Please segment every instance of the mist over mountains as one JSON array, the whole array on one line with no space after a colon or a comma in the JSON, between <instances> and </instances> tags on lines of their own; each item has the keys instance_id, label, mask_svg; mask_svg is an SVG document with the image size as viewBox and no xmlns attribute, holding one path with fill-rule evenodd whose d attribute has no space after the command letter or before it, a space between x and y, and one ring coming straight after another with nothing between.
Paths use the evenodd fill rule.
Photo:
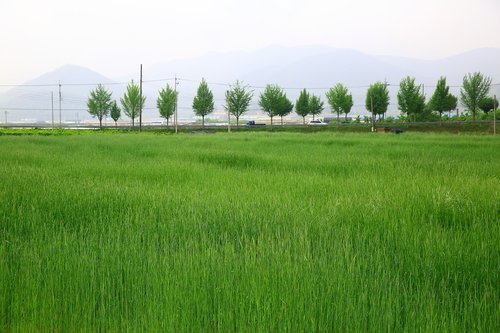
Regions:
<instances>
[{"instance_id":1,"label":"mist over mountains","mask_svg":"<svg viewBox=\"0 0 500 333\"><path fill-rule=\"evenodd\" d=\"M175 60L144 67L144 93L147 98L143 119L158 119L159 115L155 108L158 90L168 84L173 85L174 76L179 77L179 112L181 120L193 119L191 104L201 77L205 78L214 93L216 109L212 118L223 117L224 91L237 80L251 86L255 93L250 114L264 116L257 107L258 95L265 85L271 83L284 87L290 99L295 100L302 88L307 88L312 93L320 95L327 105L324 95L328 88L339 82L349 86L355 100L352 115L367 114L364 103L367 86L376 81L385 81L390 85L391 99L389 114L398 114L396 97L399 81L408 75L416 77L418 83L423 84L427 98L431 96L434 86L440 76L446 76L451 86L460 86L465 73L479 71L491 77L494 83L500 82L500 49L484 48L437 60L423 60L391 56L371 55L350 49L337 49L324 46L309 46L293 47L272 46L252 52L211 53L197 58ZM117 100L124 94L126 83L133 79L139 81L138 69L123 69L130 74L115 78L108 78L90 69L73 65L65 65L16 87L0 87L0 111L8 111L9 121L35 120L46 121L51 120L51 91L54 95L54 105L56 116L59 108L58 94L60 81L62 94L61 111L63 121L91 119L86 110L86 101L90 90L100 82L106 86ZM500 86L495 85L490 93L500 95ZM460 87L452 87L452 92L457 95ZM323 115L330 115L330 109L326 108Z\"/></svg>"}]
</instances>

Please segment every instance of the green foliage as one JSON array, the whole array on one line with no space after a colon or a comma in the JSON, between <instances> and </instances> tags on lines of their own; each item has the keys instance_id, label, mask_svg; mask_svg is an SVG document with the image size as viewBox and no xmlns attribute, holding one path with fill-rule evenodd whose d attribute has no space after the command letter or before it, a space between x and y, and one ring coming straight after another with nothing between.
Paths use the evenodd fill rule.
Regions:
<instances>
[{"instance_id":1,"label":"green foliage","mask_svg":"<svg viewBox=\"0 0 500 333\"><path fill-rule=\"evenodd\" d=\"M108 134L101 131L75 131L73 136L0 136L1 171L0 178L0 332L235 332L498 332L498 264L500 260L500 227L498 213L500 142L493 136L407 133L401 135L360 133L248 133L205 135Z\"/></svg>"},{"instance_id":2,"label":"green foliage","mask_svg":"<svg viewBox=\"0 0 500 333\"><path fill-rule=\"evenodd\" d=\"M285 92L279 86L275 85L267 85L264 91L260 94L259 99L259 105L263 112L267 114L271 119L271 126L273 123L273 117L278 116L282 117L288 115L293 109L293 105L287 97Z\"/></svg>"},{"instance_id":3,"label":"green foliage","mask_svg":"<svg viewBox=\"0 0 500 333\"><path fill-rule=\"evenodd\" d=\"M204 121L206 116L213 112L214 108L214 104L213 93L209 88L207 82L203 78L197 90L197 95L194 97L192 107L196 115L202 117L202 124L204 128Z\"/></svg>"},{"instance_id":4,"label":"green foliage","mask_svg":"<svg viewBox=\"0 0 500 333\"><path fill-rule=\"evenodd\" d=\"M346 118L351 109L353 105L353 101L352 94L349 94L348 88L339 83L331 88L326 94L328 102L332 111L337 114L337 124L339 121L340 114L345 114Z\"/></svg>"},{"instance_id":5,"label":"green foliage","mask_svg":"<svg viewBox=\"0 0 500 333\"><path fill-rule=\"evenodd\" d=\"M397 96L398 102L398 107L401 112L409 117L412 115L415 121L418 115L424 112L425 104L425 97L420 91L420 86L416 85L414 78L407 77L400 81L400 88Z\"/></svg>"},{"instance_id":6,"label":"green foliage","mask_svg":"<svg viewBox=\"0 0 500 333\"><path fill-rule=\"evenodd\" d=\"M483 76L481 73L477 72L472 74L470 73L464 77L461 92L461 102L473 115L473 120L476 121L476 114L479 108L479 105L482 99L486 97L489 91L491 83L491 78Z\"/></svg>"},{"instance_id":7,"label":"green foliage","mask_svg":"<svg viewBox=\"0 0 500 333\"><path fill-rule=\"evenodd\" d=\"M296 113L303 118L303 123L305 126L305 118L310 112L309 104L310 98L310 96L308 92L304 89L300 92L301 93L296 101L295 106Z\"/></svg>"},{"instance_id":8,"label":"green foliage","mask_svg":"<svg viewBox=\"0 0 500 333\"><path fill-rule=\"evenodd\" d=\"M106 90L103 85L99 84L96 89L91 91L89 97L87 101L88 112L94 117L98 118L101 129L102 127L102 119L109 114L110 110L112 106L111 92Z\"/></svg>"},{"instance_id":9,"label":"green foliage","mask_svg":"<svg viewBox=\"0 0 500 333\"><path fill-rule=\"evenodd\" d=\"M121 116L121 111L119 107L118 106L116 101L113 101L112 104L111 108L110 113L111 118L114 120L115 124L115 126L117 126L117 122Z\"/></svg>"},{"instance_id":10,"label":"green foliage","mask_svg":"<svg viewBox=\"0 0 500 333\"><path fill-rule=\"evenodd\" d=\"M498 100L496 100L492 97L487 96L480 100L479 105L478 103L478 108L482 110L483 112L487 113L491 111L495 108L495 109L499 107L499 105Z\"/></svg>"},{"instance_id":11,"label":"green foliage","mask_svg":"<svg viewBox=\"0 0 500 333\"><path fill-rule=\"evenodd\" d=\"M448 112L456 109L457 105L457 97L453 95L449 92L449 87L446 83L446 77L442 77L438 80L436 88L429 102L429 106L432 111L437 111L442 119L443 112Z\"/></svg>"},{"instance_id":12,"label":"green foliage","mask_svg":"<svg viewBox=\"0 0 500 333\"><path fill-rule=\"evenodd\" d=\"M157 107L159 111L161 117L165 118L167 121L167 127L169 124L169 119L174 115L176 106L178 93L167 84L166 87L161 89L157 100Z\"/></svg>"},{"instance_id":13,"label":"green foliage","mask_svg":"<svg viewBox=\"0 0 500 333\"><path fill-rule=\"evenodd\" d=\"M315 116L320 115L324 109L324 105L323 101L321 101L320 97L316 96L317 95L313 95L310 97L309 106L309 112L313 117L313 121L315 117Z\"/></svg>"},{"instance_id":14,"label":"green foliage","mask_svg":"<svg viewBox=\"0 0 500 333\"><path fill-rule=\"evenodd\" d=\"M225 93L225 97L226 101L225 110L235 117L237 122L237 126L239 126L239 119L242 115L248 111L251 100L253 96L253 91L249 91L246 87L242 86L238 80L235 85L230 87L230 89Z\"/></svg>"},{"instance_id":15,"label":"green foliage","mask_svg":"<svg viewBox=\"0 0 500 333\"><path fill-rule=\"evenodd\" d=\"M370 112L372 112L372 105L373 107L373 115L381 115L387 112L388 107L390 98L389 97L389 92L386 84L381 82L377 82L372 84L367 91L366 99L365 104L366 109Z\"/></svg>"},{"instance_id":16,"label":"green foliage","mask_svg":"<svg viewBox=\"0 0 500 333\"><path fill-rule=\"evenodd\" d=\"M142 108L145 102L146 98L147 97L143 96L141 101L141 96L140 87L132 81L131 83L127 85L127 88L123 98L120 99L123 109L124 113L132 120L132 128L135 124L135 119L139 117Z\"/></svg>"}]
</instances>

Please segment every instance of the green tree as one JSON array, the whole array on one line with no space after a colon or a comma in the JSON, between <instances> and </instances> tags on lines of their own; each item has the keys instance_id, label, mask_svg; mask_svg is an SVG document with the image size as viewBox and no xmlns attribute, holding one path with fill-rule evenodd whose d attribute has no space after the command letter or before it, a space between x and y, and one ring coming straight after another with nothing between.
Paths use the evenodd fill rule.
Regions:
<instances>
[{"instance_id":1,"label":"green tree","mask_svg":"<svg viewBox=\"0 0 500 333\"><path fill-rule=\"evenodd\" d=\"M286 116L292 112L294 107L293 103L287 98L286 94L283 94L280 99L279 102L279 106L277 110L277 115L280 116L281 120L281 124L283 127L283 117Z\"/></svg>"},{"instance_id":2,"label":"green tree","mask_svg":"<svg viewBox=\"0 0 500 333\"><path fill-rule=\"evenodd\" d=\"M117 127L117 122L120 117L121 117L121 111L119 107L117 105L116 101L113 101L112 104L111 108L110 113L111 118L113 119L115 123L115 127Z\"/></svg>"},{"instance_id":3,"label":"green tree","mask_svg":"<svg viewBox=\"0 0 500 333\"><path fill-rule=\"evenodd\" d=\"M308 92L304 89L300 92L299 98L296 100L295 107L296 113L303 118L303 123L305 126L305 116L306 116L310 113L309 106L310 97Z\"/></svg>"},{"instance_id":4,"label":"green tree","mask_svg":"<svg viewBox=\"0 0 500 333\"><path fill-rule=\"evenodd\" d=\"M387 84L381 82L377 82L372 84L367 91L366 99L365 104L366 109L372 113L372 121L376 120L375 119L376 115L381 115L386 113L390 101L388 87L387 89Z\"/></svg>"},{"instance_id":5,"label":"green tree","mask_svg":"<svg viewBox=\"0 0 500 333\"><path fill-rule=\"evenodd\" d=\"M337 125L340 121L340 114L345 114L346 118L351 109L353 105L353 99L346 86L339 83L334 86L335 87L330 88L326 95L329 104L332 111L337 114Z\"/></svg>"},{"instance_id":6,"label":"green tree","mask_svg":"<svg viewBox=\"0 0 500 333\"><path fill-rule=\"evenodd\" d=\"M177 99L178 93L167 84L167 86L159 91L159 95L157 99L157 107L159 111L161 117L165 118L167 121L167 128L169 125L169 119L174 115Z\"/></svg>"},{"instance_id":7,"label":"green tree","mask_svg":"<svg viewBox=\"0 0 500 333\"><path fill-rule=\"evenodd\" d=\"M127 85L127 88L123 98L120 99L124 112L127 116L131 118L132 122L132 128L135 124L135 119L139 116L146 99L146 97L142 95L142 101L141 98L140 87L132 81L131 83Z\"/></svg>"},{"instance_id":8,"label":"green tree","mask_svg":"<svg viewBox=\"0 0 500 333\"><path fill-rule=\"evenodd\" d=\"M400 81L400 87L399 91L397 95L398 102L398 106L399 110L409 118L413 114L413 120L416 121L417 115L423 113L425 106L425 97L420 91L420 86L416 84L414 78L407 77Z\"/></svg>"},{"instance_id":9,"label":"green tree","mask_svg":"<svg viewBox=\"0 0 500 333\"><path fill-rule=\"evenodd\" d=\"M314 120L316 115L320 115L324 109L324 105L323 101L321 101L320 97L316 96L317 95L313 95L310 97L309 106L309 113L312 114Z\"/></svg>"},{"instance_id":10,"label":"green tree","mask_svg":"<svg viewBox=\"0 0 500 333\"><path fill-rule=\"evenodd\" d=\"M441 120L442 118L442 113L451 111L456 109L457 105L457 97L453 95L449 91L449 87L446 83L446 77L441 77L438 81L434 92L429 102L429 108L433 111L437 111L439 114Z\"/></svg>"},{"instance_id":11,"label":"green tree","mask_svg":"<svg viewBox=\"0 0 500 333\"><path fill-rule=\"evenodd\" d=\"M225 110L231 114L236 117L237 127L239 127L239 119L242 115L248 111L251 100L253 96L253 91L249 91L237 81L235 85L230 87L230 89L226 91L225 96L226 101Z\"/></svg>"},{"instance_id":12,"label":"green tree","mask_svg":"<svg viewBox=\"0 0 500 333\"><path fill-rule=\"evenodd\" d=\"M284 92L279 86L275 85L267 85L264 91L260 94L259 99L259 105L263 112L267 114L271 119L271 127L273 124L273 118L276 116L281 116L285 115L289 113L293 110L293 104L289 101ZM288 113L285 112L289 109Z\"/></svg>"},{"instance_id":13,"label":"green tree","mask_svg":"<svg viewBox=\"0 0 500 333\"><path fill-rule=\"evenodd\" d=\"M203 79L199 86L197 91L197 95L194 97L192 106L194 111L196 115L202 117L202 125L204 128L204 117L213 112L214 108L214 103L213 94L209 88L207 82Z\"/></svg>"},{"instance_id":14,"label":"green tree","mask_svg":"<svg viewBox=\"0 0 500 333\"><path fill-rule=\"evenodd\" d=\"M489 91L491 83L491 78L483 76L481 73L477 72L472 74L470 73L466 75L463 79L463 83L461 91L461 102L468 110L472 112L473 116L473 121L477 120L476 119L476 114L479 107L480 101L486 97Z\"/></svg>"},{"instance_id":15,"label":"green tree","mask_svg":"<svg viewBox=\"0 0 500 333\"><path fill-rule=\"evenodd\" d=\"M99 125L102 130L102 119L109 114L112 104L111 97L111 93L106 90L100 83L96 89L91 91L87 103L88 111L93 117L97 117L99 121Z\"/></svg>"},{"instance_id":16,"label":"green tree","mask_svg":"<svg viewBox=\"0 0 500 333\"><path fill-rule=\"evenodd\" d=\"M483 112L487 113L491 111L495 108L499 106L498 100L494 100L494 98L492 97L485 97L479 102L478 106Z\"/></svg>"}]
</instances>

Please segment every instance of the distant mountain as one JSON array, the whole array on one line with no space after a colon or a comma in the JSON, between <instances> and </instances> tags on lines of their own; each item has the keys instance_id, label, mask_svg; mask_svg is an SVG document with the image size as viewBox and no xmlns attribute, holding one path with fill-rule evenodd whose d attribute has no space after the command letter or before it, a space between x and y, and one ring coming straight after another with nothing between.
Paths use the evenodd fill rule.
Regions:
<instances>
[{"instance_id":1,"label":"distant mountain","mask_svg":"<svg viewBox=\"0 0 500 333\"><path fill-rule=\"evenodd\" d=\"M116 82L90 69L85 67L75 65L67 64L44 74L36 78L25 83L27 85L57 84L59 82L64 85L71 84L96 84L100 83L105 84L113 83Z\"/></svg>"},{"instance_id":2,"label":"distant mountain","mask_svg":"<svg viewBox=\"0 0 500 333\"><path fill-rule=\"evenodd\" d=\"M169 61L144 68L144 93L147 98L144 115L145 119L159 118L155 105L158 90L168 83L172 85L174 76L180 77L179 92L179 111L181 119L193 118L191 104L201 77L206 79L214 93L217 112L215 116L223 117L224 91L238 79L254 88L254 97L251 112L256 115L261 114L257 105L258 94L267 83L275 83L285 88L289 97L294 100L298 95L301 88L308 88L314 93L322 96L323 100L326 89L339 82L349 86L354 98L353 114L365 114L364 101L367 86L376 81L386 81L390 86L391 98L390 113L397 114L396 96L400 80L406 76L416 77L417 82L424 85L425 94L429 98L439 77L446 76L450 85L460 85L466 73L479 71L491 77L495 83L500 82L500 49L490 48L478 49L438 60L423 60L401 57L368 54L354 50L333 48L319 45L294 47L273 46L250 52L211 53L201 57ZM50 92L53 90L57 108L58 81L63 85L62 97L63 119L89 118L86 109L86 101L90 90L98 83L107 84L116 100L122 95L126 87L87 68L71 65L67 65L25 83L29 85L39 85L50 84L55 85L48 87L22 87L14 88L0 95L0 106L12 113L11 119L25 117L50 120ZM493 93L500 95L500 85L491 88ZM460 89L454 86L451 91L457 95ZM325 109L325 114L331 112ZM157 79L171 79L166 81Z\"/></svg>"},{"instance_id":3,"label":"distant mountain","mask_svg":"<svg viewBox=\"0 0 500 333\"><path fill-rule=\"evenodd\" d=\"M61 115L62 121L81 119L88 117L86 110L86 100L90 90L100 83L105 84L114 84L114 81L94 71L84 67L73 65L65 65L42 75L19 86L6 91L0 95L0 106L8 111L10 121L33 122L41 122L48 121L52 118L51 111L52 107L51 94L53 94L54 116L56 124L59 120L59 89L58 84L61 83L62 87L61 93L62 99L61 106L62 110ZM109 87L115 89L113 85Z\"/></svg>"}]
</instances>

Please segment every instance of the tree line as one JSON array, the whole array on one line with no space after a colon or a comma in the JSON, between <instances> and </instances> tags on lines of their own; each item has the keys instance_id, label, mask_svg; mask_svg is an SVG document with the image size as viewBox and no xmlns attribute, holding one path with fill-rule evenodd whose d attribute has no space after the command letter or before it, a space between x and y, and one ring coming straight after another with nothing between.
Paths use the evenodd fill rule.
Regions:
<instances>
[{"instance_id":1,"label":"tree line","mask_svg":"<svg viewBox=\"0 0 500 333\"><path fill-rule=\"evenodd\" d=\"M491 78L477 72L467 74L464 78L459 98L450 93L445 76L439 79L432 97L427 102L420 85L416 83L415 78L407 77L401 80L397 96L398 108L403 116L414 121L425 120L430 114L437 113L441 120L443 113L455 110L459 100L472 114L475 122L477 112L482 111L486 113L493 110L498 106L498 102L488 95L491 85ZM267 85L259 95L258 104L261 110L270 117L272 126L274 117L280 117L282 125L284 117L295 111L302 119L305 125L305 117L311 115L313 118L324 110L324 103L319 96L310 93L303 89L294 104L287 96L283 88L276 85ZM120 99L121 109L112 97L110 92L102 85L91 91L87 103L89 113L98 119L101 129L103 118L109 116L114 120L116 125L122 110L132 121L132 128L139 116L146 99L141 93L138 85L132 81L127 87L124 96ZM238 126L240 117L248 111L254 94L253 90L238 81L225 92L225 110L235 118ZM371 113L373 122L377 116L384 118L390 102L388 84L381 82L376 82L369 86L366 94L365 105L366 110ZM353 98L347 87L342 84L338 83L326 92L326 99L339 124L341 115L347 116L351 111L353 104ZM202 126L205 126L205 117L214 111L214 98L206 80L202 79L192 103L194 114L202 118ZM166 119L168 125L175 112L177 102L178 92L168 85L160 90L156 103L160 116Z\"/></svg>"}]
</instances>

